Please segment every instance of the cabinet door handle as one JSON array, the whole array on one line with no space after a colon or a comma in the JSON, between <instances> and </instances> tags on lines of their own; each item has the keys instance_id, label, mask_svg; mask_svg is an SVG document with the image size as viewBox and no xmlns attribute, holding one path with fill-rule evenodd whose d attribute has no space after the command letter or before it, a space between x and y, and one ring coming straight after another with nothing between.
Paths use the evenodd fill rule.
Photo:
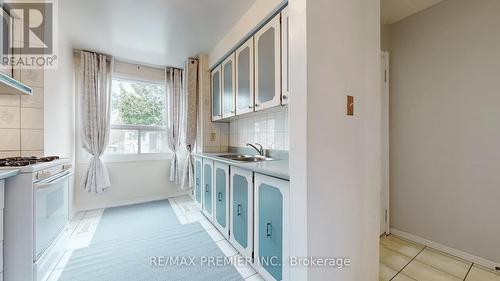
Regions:
<instances>
[{"instance_id":1,"label":"cabinet door handle","mask_svg":"<svg viewBox=\"0 0 500 281\"><path fill-rule=\"evenodd\" d=\"M222 192L219 192L218 195L218 201L221 202L222 200Z\"/></svg>"},{"instance_id":2,"label":"cabinet door handle","mask_svg":"<svg viewBox=\"0 0 500 281\"><path fill-rule=\"evenodd\" d=\"M207 183L205 186L205 192L208 193L209 186Z\"/></svg>"},{"instance_id":3,"label":"cabinet door handle","mask_svg":"<svg viewBox=\"0 0 500 281\"><path fill-rule=\"evenodd\" d=\"M271 223L267 223L266 228L266 238L270 238L272 235L272 225Z\"/></svg>"},{"instance_id":4,"label":"cabinet door handle","mask_svg":"<svg viewBox=\"0 0 500 281\"><path fill-rule=\"evenodd\" d=\"M237 206L237 216L241 216L241 212L242 206L243 205L239 204Z\"/></svg>"},{"instance_id":5,"label":"cabinet door handle","mask_svg":"<svg viewBox=\"0 0 500 281\"><path fill-rule=\"evenodd\" d=\"M282 96L283 100L284 100L288 99L287 95L284 95Z\"/></svg>"},{"instance_id":6,"label":"cabinet door handle","mask_svg":"<svg viewBox=\"0 0 500 281\"><path fill-rule=\"evenodd\" d=\"M230 113L234 114L235 112L235 110L232 110Z\"/></svg>"},{"instance_id":7,"label":"cabinet door handle","mask_svg":"<svg viewBox=\"0 0 500 281\"><path fill-rule=\"evenodd\" d=\"M247 109L252 109L254 107L251 105L247 107L249 108Z\"/></svg>"},{"instance_id":8,"label":"cabinet door handle","mask_svg":"<svg viewBox=\"0 0 500 281\"><path fill-rule=\"evenodd\" d=\"M260 105L259 104L255 104L255 107L259 107Z\"/></svg>"}]
</instances>

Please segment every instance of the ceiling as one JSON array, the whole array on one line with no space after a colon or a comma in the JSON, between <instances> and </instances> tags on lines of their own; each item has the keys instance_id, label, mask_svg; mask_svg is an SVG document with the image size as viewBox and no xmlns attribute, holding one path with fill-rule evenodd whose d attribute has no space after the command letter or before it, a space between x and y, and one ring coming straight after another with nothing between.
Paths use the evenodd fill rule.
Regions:
<instances>
[{"instance_id":1,"label":"ceiling","mask_svg":"<svg viewBox=\"0 0 500 281\"><path fill-rule=\"evenodd\" d=\"M185 59L201 52L209 52L249 8L255 0L104 0L66 0L59 1L60 9L59 15L62 29L73 48L91 50L106 53L120 59L138 62L158 66L182 66Z\"/></svg>"},{"instance_id":2,"label":"ceiling","mask_svg":"<svg viewBox=\"0 0 500 281\"><path fill-rule=\"evenodd\" d=\"M394 23L414 14L426 9L439 3L444 0L381 0L381 24L390 24Z\"/></svg>"}]
</instances>

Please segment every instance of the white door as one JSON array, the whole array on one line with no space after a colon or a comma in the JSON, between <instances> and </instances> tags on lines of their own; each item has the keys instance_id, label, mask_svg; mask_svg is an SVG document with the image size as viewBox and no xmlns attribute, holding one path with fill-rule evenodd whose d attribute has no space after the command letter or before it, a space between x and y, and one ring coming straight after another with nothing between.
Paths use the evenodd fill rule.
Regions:
<instances>
[{"instance_id":1,"label":"white door","mask_svg":"<svg viewBox=\"0 0 500 281\"><path fill-rule=\"evenodd\" d=\"M235 51L236 71L236 114L239 115L254 111L254 42L254 38L252 37Z\"/></svg>"},{"instance_id":2,"label":"white door","mask_svg":"<svg viewBox=\"0 0 500 281\"><path fill-rule=\"evenodd\" d=\"M211 75L211 99L212 117L212 121L214 121L222 119L222 80L221 65L218 66L212 70Z\"/></svg>"},{"instance_id":3,"label":"white door","mask_svg":"<svg viewBox=\"0 0 500 281\"><path fill-rule=\"evenodd\" d=\"M234 54L233 52L222 64L222 112L223 118L227 118L230 117L235 116L236 111L235 106L235 65Z\"/></svg>"},{"instance_id":4,"label":"white door","mask_svg":"<svg viewBox=\"0 0 500 281\"><path fill-rule=\"evenodd\" d=\"M381 82L382 88L382 136L381 140L382 148L381 147L382 155L381 165L382 169L382 177L380 211L381 211L380 232L381 235L390 233L389 214L389 52L382 52L381 62L382 84Z\"/></svg>"},{"instance_id":5,"label":"white door","mask_svg":"<svg viewBox=\"0 0 500 281\"><path fill-rule=\"evenodd\" d=\"M281 49L280 14L278 14L254 35L255 46L255 111L257 111L276 106L281 105Z\"/></svg>"},{"instance_id":6,"label":"white door","mask_svg":"<svg viewBox=\"0 0 500 281\"><path fill-rule=\"evenodd\" d=\"M288 104L290 95L289 88L289 22L288 7L285 7L281 12L281 70L282 84L281 88L282 92L282 105Z\"/></svg>"}]
</instances>

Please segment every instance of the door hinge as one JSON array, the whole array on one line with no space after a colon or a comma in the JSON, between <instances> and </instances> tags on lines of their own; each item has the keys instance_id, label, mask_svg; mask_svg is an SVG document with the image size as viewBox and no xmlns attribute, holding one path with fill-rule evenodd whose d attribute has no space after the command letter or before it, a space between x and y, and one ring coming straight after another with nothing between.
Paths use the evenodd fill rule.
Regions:
<instances>
[{"instance_id":1,"label":"door hinge","mask_svg":"<svg viewBox=\"0 0 500 281\"><path fill-rule=\"evenodd\" d=\"M385 222L387 222L388 216L388 212L386 208L385 210Z\"/></svg>"},{"instance_id":2,"label":"door hinge","mask_svg":"<svg viewBox=\"0 0 500 281\"><path fill-rule=\"evenodd\" d=\"M385 70L384 73L384 82L387 83L388 77L387 78L388 74L387 70Z\"/></svg>"}]
</instances>

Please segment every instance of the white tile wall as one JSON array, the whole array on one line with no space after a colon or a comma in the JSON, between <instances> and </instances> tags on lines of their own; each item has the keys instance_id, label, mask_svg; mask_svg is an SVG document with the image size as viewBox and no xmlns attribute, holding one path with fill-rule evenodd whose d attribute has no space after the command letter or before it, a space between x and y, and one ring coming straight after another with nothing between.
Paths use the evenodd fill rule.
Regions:
<instances>
[{"instance_id":1,"label":"white tile wall","mask_svg":"<svg viewBox=\"0 0 500 281\"><path fill-rule=\"evenodd\" d=\"M263 145L265 149L288 150L289 148L288 133L288 107L279 107L261 112L252 113L247 115L244 115L230 122L229 133L229 145L235 147L245 147L247 143L259 143Z\"/></svg>"}]
</instances>

